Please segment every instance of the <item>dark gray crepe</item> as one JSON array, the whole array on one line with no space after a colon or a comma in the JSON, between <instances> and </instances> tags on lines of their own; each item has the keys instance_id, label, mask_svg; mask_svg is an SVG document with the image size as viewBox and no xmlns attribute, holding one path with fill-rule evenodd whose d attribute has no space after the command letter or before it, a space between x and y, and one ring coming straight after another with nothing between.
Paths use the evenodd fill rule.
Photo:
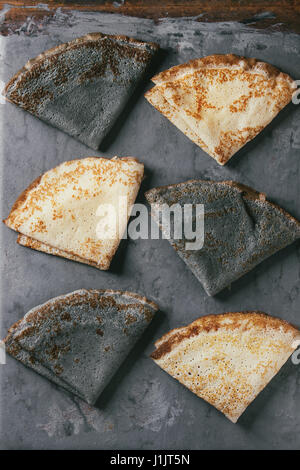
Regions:
<instances>
[{"instance_id":1,"label":"dark gray crepe","mask_svg":"<svg viewBox=\"0 0 300 470\"><path fill-rule=\"evenodd\" d=\"M179 203L181 207L185 204L204 204L204 245L201 250L185 250L186 239L177 240L173 238L169 241L203 286L208 295L214 295L249 271L269 256L300 238L300 223L281 208L265 200L265 195L238 183L231 181L216 182L212 181L191 180L183 183L152 189L146 193L146 197L151 206L151 214L160 227L164 231L158 209L160 205L165 203L169 206Z\"/></svg>"},{"instance_id":2,"label":"dark gray crepe","mask_svg":"<svg viewBox=\"0 0 300 470\"><path fill-rule=\"evenodd\" d=\"M67 133L97 151L101 142L108 133L128 101L134 90L143 77L154 55L158 49L158 45L151 43L147 43L123 36L111 36L98 33L92 33L64 44L60 45L41 54L27 63L7 84L4 91L4 95L8 100L24 109L37 117Z\"/></svg>"},{"instance_id":3,"label":"dark gray crepe","mask_svg":"<svg viewBox=\"0 0 300 470\"><path fill-rule=\"evenodd\" d=\"M94 404L101 393L152 319L157 309L156 304L136 294L126 292L107 290L87 290L83 289L54 298L45 303L30 310L21 320L11 327L5 340L6 351L24 364L70 392L76 395L90 404Z\"/></svg>"}]
</instances>

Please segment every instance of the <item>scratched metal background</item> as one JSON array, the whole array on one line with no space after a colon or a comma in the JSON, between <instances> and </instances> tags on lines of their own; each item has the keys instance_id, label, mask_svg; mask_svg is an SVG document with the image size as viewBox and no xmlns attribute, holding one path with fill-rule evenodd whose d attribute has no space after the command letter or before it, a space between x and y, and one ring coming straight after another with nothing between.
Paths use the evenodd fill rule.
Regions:
<instances>
[{"instance_id":1,"label":"scratched metal background","mask_svg":"<svg viewBox=\"0 0 300 470\"><path fill-rule=\"evenodd\" d=\"M6 365L0 366L1 388L1 404L0 449L133 449L275 449L300 447L300 366L293 365L290 361L235 425L160 370L148 357L153 348L153 341L169 329L185 324L204 314L251 309L259 309L281 317L300 326L299 305L299 244L293 245L266 261L227 290L213 298L207 296L198 282L165 240L123 242L114 260L111 272L100 272L90 267L38 253L16 245L16 234L2 226L1 234L1 338L5 335L6 329L34 306L54 296L80 288L109 288L126 289L145 294L160 304L161 313L127 360L94 409L69 396L9 357ZM157 112L140 95L110 145L98 156L133 155L145 163L147 176L143 189L193 178L235 179L266 193L269 197L300 219L299 168L300 144L299 107L291 105L263 133L224 168L220 167ZM158 68L162 69L203 55L232 52L269 61L295 77L300 78L299 54L300 36L289 33L257 31L235 23L202 24L191 19L165 19L158 22L106 14L71 12L63 13L58 9L54 18L38 23L29 18L17 33L0 38L1 67L0 79L4 82L30 58L51 47L92 31L123 34L160 43L166 54ZM16 197L39 174L63 161L97 153L2 100L0 104L1 121L1 218L5 217Z\"/></svg>"}]
</instances>

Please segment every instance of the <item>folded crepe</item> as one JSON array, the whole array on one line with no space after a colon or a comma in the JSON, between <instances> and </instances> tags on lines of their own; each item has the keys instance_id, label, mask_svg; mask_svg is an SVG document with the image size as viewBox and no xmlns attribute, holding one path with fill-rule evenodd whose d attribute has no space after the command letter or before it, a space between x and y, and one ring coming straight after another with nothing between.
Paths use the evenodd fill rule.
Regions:
<instances>
[{"instance_id":1,"label":"folded crepe","mask_svg":"<svg viewBox=\"0 0 300 470\"><path fill-rule=\"evenodd\" d=\"M172 330L155 343L156 349L151 356L158 365L194 393L215 407L234 423L235 423L250 404L277 373L300 344L300 332L291 325L284 321L259 312L240 312L206 316L196 320L188 326Z\"/></svg>"},{"instance_id":2,"label":"folded crepe","mask_svg":"<svg viewBox=\"0 0 300 470\"><path fill-rule=\"evenodd\" d=\"M208 295L214 295L248 272L265 259L300 238L300 222L294 218L278 206L266 200L266 196L248 187L232 181L210 181L192 180L186 182L153 189L146 193L146 197L151 206L151 214L162 230L163 234L168 237L168 227L165 220L161 215L164 204L170 207L174 204L179 204L182 211L186 204L191 204L194 210L193 223L195 225L195 207L199 204L204 204L204 246L200 249L187 249L185 231L183 226L181 239L174 239L174 220L170 222L171 229L169 241L179 255L202 284Z\"/></svg>"},{"instance_id":3,"label":"folded crepe","mask_svg":"<svg viewBox=\"0 0 300 470\"><path fill-rule=\"evenodd\" d=\"M10 328L5 339L6 351L15 358L27 366L66 390L76 395L90 404L94 404L101 393L124 360L127 355L149 324L157 310L156 304L139 295L127 292L108 290L87 290L83 289L54 298L43 304L32 309L19 321Z\"/></svg>"},{"instance_id":4,"label":"folded crepe","mask_svg":"<svg viewBox=\"0 0 300 470\"><path fill-rule=\"evenodd\" d=\"M213 55L191 61L185 64L173 67L155 76L151 80L157 85L145 94L146 99L186 135L219 163L223 166L243 146L261 132L286 105L291 101L295 87L293 79L269 64L253 59L228 54L226 55Z\"/></svg>"},{"instance_id":5,"label":"folded crepe","mask_svg":"<svg viewBox=\"0 0 300 470\"><path fill-rule=\"evenodd\" d=\"M90 157L62 163L57 167L48 171L32 183L20 196L15 203L8 217L4 222L7 226L20 233L17 243L51 254L56 255L91 265L103 270L107 270L123 235L130 215L131 207L135 200L143 177L144 166L134 158L130 157L108 159L97 157Z\"/></svg>"},{"instance_id":6,"label":"folded crepe","mask_svg":"<svg viewBox=\"0 0 300 470\"><path fill-rule=\"evenodd\" d=\"M84 36L46 51L28 62L7 84L4 91L4 95L8 100L49 124L54 126L94 149L98 149L101 142L108 133L125 107L135 88L143 78L148 67L158 49L156 44L143 42L124 36L114 36L97 33L90 33Z\"/></svg>"}]
</instances>

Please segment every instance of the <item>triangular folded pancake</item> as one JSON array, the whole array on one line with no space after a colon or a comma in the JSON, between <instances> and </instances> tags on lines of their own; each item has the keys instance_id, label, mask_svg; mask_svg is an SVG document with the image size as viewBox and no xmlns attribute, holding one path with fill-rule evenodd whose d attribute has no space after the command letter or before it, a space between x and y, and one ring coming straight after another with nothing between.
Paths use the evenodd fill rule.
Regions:
<instances>
[{"instance_id":1,"label":"triangular folded pancake","mask_svg":"<svg viewBox=\"0 0 300 470\"><path fill-rule=\"evenodd\" d=\"M4 90L4 94L7 99L35 116L67 133L97 151L101 142L108 133L124 108L137 85L142 79L154 55L158 49L158 45L151 43L147 43L123 36L112 36L99 33L91 33L64 44L60 45L41 54L27 63L9 82Z\"/></svg>"},{"instance_id":2,"label":"triangular folded pancake","mask_svg":"<svg viewBox=\"0 0 300 470\"><path fill-rule=\"evenodd\" d=\"M257 312L239 312L205 316L185 327L172 330L155 343L156 349L151 356L159 366L197 395L205 400L226 415L234 424L250 404L277 373L300 344L300 332L285 321Z\"/></svg>"},{"instance_id":3,"label":"triangular folded pancake","mask_svg":"<svg viewBox=\"0 0 300 470\"><path fill-rule=\"evenodd\" d=\"M135 200L143 177L144 169L143 165L131 157L107 159L98 157L89 157L84 159L65 162L57 167L48 171L29 186L16 201L8 218L4 221L7 226L17 231L22 235L17 241L21 244L42 251L95 266L103 270L108 269L111 261L117 249L126 227L130 213L131 207ZM116 218L112 217L112 211L107 212L107 204L111 205L115 212ZM102 205L103 211L97 212ZM106 226L109 231L106 236Z\"/></svg>"},{"instance_id":4,"label":"triangular folded pancake","mask_svg":"<svg viewBox=\"0 0 300 470\"><path fill-rule=\"evenodd\" d=\"M5 340L6 351L24 364L70 392L78 396L90 404L94 404L99 396L150 322L157 309L156 304L136 294L126 292L107 290L87 290L83 289L57 297L29 311L24 318L11 327Z\"/></svg>"},{"instance_id":5,"label":"triangular folded pancake","mask_svg":"<svg viewBox=\"0 0 300 470\"><path fill-rule=\"evenodd\" d=\"M203 286L208 295L214 295L242 276L271 255L300 238L300 222L294 218L278 206L266 200L265 195L238 183L231 181L218 182L214 181L191 180L186 182L153 189L146 193L146 197L151 206L151 213L154 219L159 225L163 233L167 236L167 228L163 219L160 215L164 203L170 207L174 204L179 204L183 210L185 204L192 204L193 208L198 204L204 204L204 244L202 248L197 250L186 250L186 241L183 230L183 238L179 240L172 238L169 241ZM171 219L171 229L175 226Z\"/></svg>"},{"instance_id":6,"label":"triangular folded pancake","mask_svg":"<svg viewBox=\"0 0 300 470\"><path fill-rule=\"evenodd\" d=\"M145 94L146 99L184 133L188 137L216 160L219 164L223 165L242 147L266 127L280 111L284 107L291 101L295 88L293 79L269 64L252 59L229 54L227 55L213 55L191 61L185 64L173 67L152 78L156 86Z\"/></svg>"}]
</instances>

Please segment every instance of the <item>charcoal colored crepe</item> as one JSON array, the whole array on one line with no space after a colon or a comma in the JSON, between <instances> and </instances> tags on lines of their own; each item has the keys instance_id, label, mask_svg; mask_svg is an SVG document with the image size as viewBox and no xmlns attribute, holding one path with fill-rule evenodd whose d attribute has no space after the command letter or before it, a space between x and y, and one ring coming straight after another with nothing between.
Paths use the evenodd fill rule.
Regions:
<instances>
[{"instance_id":1,"label":"charcoal colored crepe","mask_svg":"<svg viewBox=\"0 0 300 470\"><path fill-rule=\"evenodd\" d=\"M186 182L153 189L146 193L146 197L151 206L151 214L164 233L165 228L158 209L160 205L165 203L169 206L178 203L182 206L187 203L192 204L204 204L204 244L201 250L187 250L185 246L186 238L176 240L172 238L169 241L203 286L208 295L215 295L223 289L252 269L266 258L300 238L300 222L276 205L267 201L264 194L259 193L248 187L232 181L225 181L221 182L211 181L192 180Z\"/></svg>"},{"instance_id":2,"label":"charcoal colored crepe","mask_svg":"<svg viewBox=\"0 0 300 470\"><path fill-rule=\"evenodd\" d=\"M8 217L4 222L9 227L19 233L18 243L36 250L91 265L103 270L107 270L116 251L126 227L132 205L136 198L144 173L144 166L132 157L115 157L109 160L101 157L89 157L65 162L43 174L28 186L17 199ZM112 229L111 233L99 233L99 224L103 229L106 225ZM106 204L111 204L110 212L98 213L100 207L104 208ZM119 230L117 229L113 213L115 213ZM121 204L122 200L126 200L127 204Z\"/></svg>"},{"instance_id":3,"label":"charcoal colored crepe","mask_svg":"<svg viewBox=\"0 0 300 470\"><path fill-rule=\"evenodd\" d=\"M90 404L94 404L101 393L152 319L157 309L156 304L136 294L125 292L109 290L87 290L83 289L54 298L34 308L27 313L24 318L11 327L5 340L6 351L24 364L63 388L79 397Z\"/></svg>"},{"instance_id":4,"label":"charcoal colored crepe","mask_svg":"<svg viewBox=\"0 0 300 470\"><path fill-rule=\"evenodd\" d=\"M44 121L58 128L92 148L97 150L126 105L135 88L143 78L146 71L159 47L155 44L147 43L123 36L112 36L99 33L91 33L64 44L60 45L41 54L27 63L7 84L4 91L4 96L10 101Z\"/></svg>"},{"instance_id":5,"label":"charcoal colored crepe","mask_svg":"<svg viewBox=\"0 0 300 470\"><path fill-rule=\"evenodd\" d=\"M231 157L248 142L261 132L292 99L296 86L292 78L271 65L253 58L249 58L228 54L222 55L218 54L192 60L185 64L181 64L164 71L152 78L156 86L145 94L145 98L188 137L212 157L221 165L226 164Z\"/></svg>"}]
</instances>

